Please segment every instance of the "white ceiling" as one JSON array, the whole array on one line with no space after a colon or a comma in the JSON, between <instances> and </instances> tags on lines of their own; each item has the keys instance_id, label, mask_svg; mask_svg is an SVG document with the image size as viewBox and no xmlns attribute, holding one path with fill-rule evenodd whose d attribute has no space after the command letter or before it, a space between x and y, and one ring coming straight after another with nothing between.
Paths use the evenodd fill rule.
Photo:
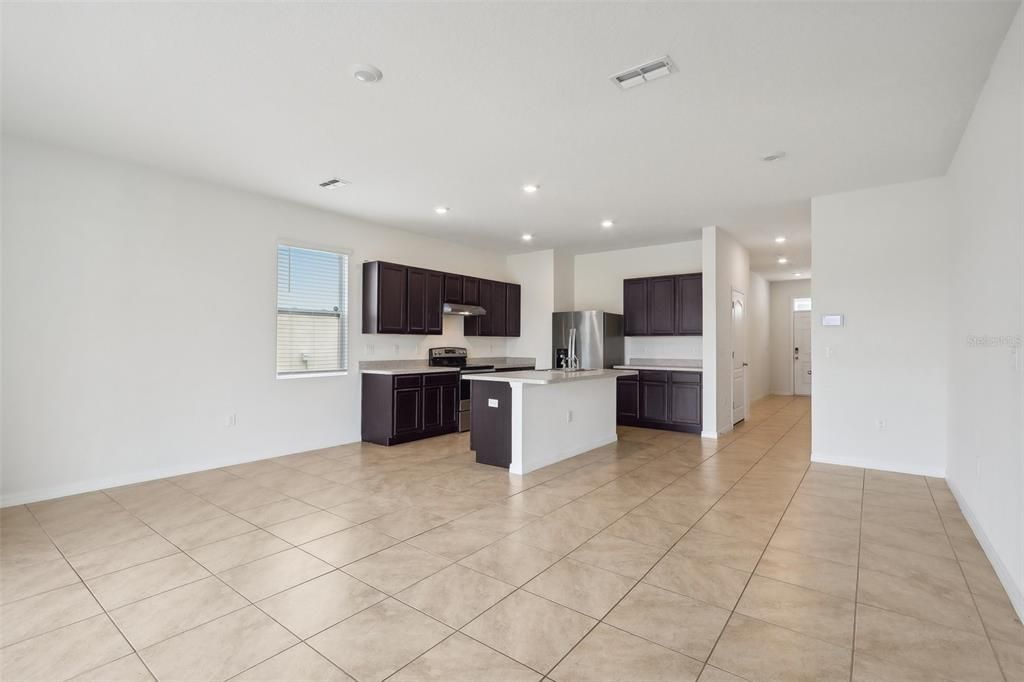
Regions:
<instances>
[{"instance_id":1,"label":"white ceiling","mask_svg":"<svg viewBox=\"0 0 1024 682\"><path fill-rule=\"evenodd\" d=\"M735 233L751 250L753 267L774 279L810 267L810 203L811 196L942 174L946 169L1016 6L1015 2L598 3L222 4L149 3L95 4L3 4L3 113L5 130L53 140L460 242L511 252L554 247L589 251L691 239L703 225L717 224ZM679 72L629 91L619 91L607 78L612 74L667 53ZM375 64L386 74L378 84L360 85L348 73L354 63ZM324 191L316 183L334 176L350 179L352 186ZM763 163L758 157L781 149L789 154L783 162ZM520 192L525 181L542 185L533 197ZM617 222L609 232L597 226L605 216ZM779 233L790 238L781 249L771 241ZM451 206L448 216L435 216L435 205ZM536 235L529 246L519 240L523 231ZM792 262L783 267L774 262L783 252Z\"/></svg>"}]
</instances>

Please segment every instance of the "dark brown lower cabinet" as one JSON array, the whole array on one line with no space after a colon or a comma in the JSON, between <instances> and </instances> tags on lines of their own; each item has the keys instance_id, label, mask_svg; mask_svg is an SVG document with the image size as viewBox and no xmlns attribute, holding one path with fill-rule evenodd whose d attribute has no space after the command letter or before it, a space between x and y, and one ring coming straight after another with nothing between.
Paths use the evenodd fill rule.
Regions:
<instances>
[{"instance_id":1,"label":"dark brown lower cabinet","mask_svg":"<svg viewBox=\"0 0 1024 682\"><path fill-rule=\"evenodd\" d=\"M511 445L512 441L511 420L511 384L504 382L479 381L473 383L471 404L473 442L472 447L476 454L476 463L508 468L511 462Z\"/></svg>"},{"instance_id":2,"label":"dark brown lower cabinet","mask_svg":"<svg viewBox=\"0 0 1024 682\"><path fill-rule=\"evenodd\" d=\"M617 383L617 420L618 424L677 431L700 433L702 424L702 395L701 372L652 371L642 370L638 376L620 377Z\"/></svg>"},{"instance_id":3,"label":"dark brown lower cabinet","mask_svg":"<svg viewBox=\"0 0 1024 682\"><path fill-rule=\"evenodd\" d=\"M457 431L458 417L458 372L453 372L393 375L381 374L362 374L361 412L362 440L382 445L392 445Z\"/></svg>"}]
</instances>

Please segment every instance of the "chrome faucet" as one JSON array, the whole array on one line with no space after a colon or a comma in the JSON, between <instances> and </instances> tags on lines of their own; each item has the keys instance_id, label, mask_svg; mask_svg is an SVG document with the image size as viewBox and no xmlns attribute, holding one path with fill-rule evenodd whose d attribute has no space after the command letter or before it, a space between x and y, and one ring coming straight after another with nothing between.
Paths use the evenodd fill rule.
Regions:
<instances>
[{"instance_id":1,"label":"chrome faucet","mask_svg":"<svg viewBox=\"0 0 1024 682\"><path fill-rule=\"evenodd\" d=\"M580 370L578 357L576 353L576 328L574 327L569 330L569 347L562 367L567 371L576 371Z\"/></svg>"}]
</instances>

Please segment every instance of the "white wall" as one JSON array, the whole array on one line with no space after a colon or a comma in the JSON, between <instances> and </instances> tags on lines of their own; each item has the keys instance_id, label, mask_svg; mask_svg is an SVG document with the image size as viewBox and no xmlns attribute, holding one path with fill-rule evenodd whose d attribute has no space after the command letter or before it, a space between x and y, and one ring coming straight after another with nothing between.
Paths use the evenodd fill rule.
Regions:
<instances>
[{"instance_id":1,"label":"white wall","mask_svg":"<svg viewBox=\"0 0 1024 682\"><path fill-rule=\"evenodd\" d=\"M701 240L695 240L648 247L643 247L577 255L574 262L574 310L596 309L619 314L623 313L623 279L668 274L680 274L700 272L703 266ZM627 360L634 358L700 359L702 351L701 337L628 337L625 342L625 355Z\"/></svg>"},{"instance_id":2,"label":"white wall","mask_svg":"<svg viewBox=\"0 0 1024 682\"><path fill-rule=\"evenodd\" d=\"M940 476L944 475L946 458L947 379L949 312L947 308L951 231L947 181L941 178L822 197L812 199L812 258L814 265L812 344L813 379L812 384L812 460ZM821 314L845 314L844 327L821 327Z\"/></svg>"},{"instance_id":3,"label":"white wall","mask_svg":"<svg viewBox=\"0 0 1024 682\"><path fill-rule=\"evenodd\" d=\"M508 339L506 346L509 356L535 358L537 369L550 369L552 361L552 314L555 310L554 298L555 286L555 252L550 250L508 256L507 267L512 280L521 283L521 337Z\"/></svg>"},{"instance_id":4,"label":"white wall","mask_svg":"<svg viewBox=\"0 0 1024 682\"><path fill-rule=\"evenodd\" d=\"M5 504L354 441L360 438L359 375L353 371L348 376L279 380L275 378L276 243L283 240L351 251L351 369L364 359L424 358L427 347L452 343L469 346L476 355L505 354L504 339L463 339L461 318L446 317L444 337L416 337L361 335L361 261L382 259L481 276L508 278L505 257L153 170L19 139L4 138L3 163L3 478L0 490ZM237 427L225 428L226 416L237 412Z\"/></svg>"},{"instance_id":5,"label":"white wall","mask_svg":"<svg viewBox=\"0 0 1024 682\"><path fill-rule=\"evenodd\" d=\"M575 310L575 255L565 250L555 250L553 254L554 264L554 311L570 311Z\"/></svg>"},{"instance_id":6,"label":"white wall","mask_svg":"<svg viewBox=\"0 0 1024 682\"><path fill-rule=\"evenodd\" d=\"M1022 310L1024 303L1024 171L1024 105L1024 15L1020 10L997 57L949 171L957 239L950 270L950 369L948 481L1020 613L1024 615L1024 460L1021 354ZM970 336L995 340L990 345L969 343Z\"/></svg>"},{"instance_id":7,"label":"white wall","mask_svg":"<svg viewBox=\"0 0 1024 682\"><path fill-rule=\"evenodd\" d=\"M748 323L748 392L750 401L759 399L767 395L770 387L770 357L769 353L770 341L770 294L769 283L758 274L751 272L749 289L747 293Z\"/></svg>"},{"instance_id":8,"label":"white wall","mask_svg":"<svg viewBox=\"0 0 1024 682\"><path fill-rule=\"evenodd\" d=\"M770 283L770 332L769 345L770 379L771 393L778 395L793 395L793 381L792 299L811 297L812 284L810 279L777 281ZM817 310L812 311L812 320L816 319Z\"/></svg>"}]
</instances>

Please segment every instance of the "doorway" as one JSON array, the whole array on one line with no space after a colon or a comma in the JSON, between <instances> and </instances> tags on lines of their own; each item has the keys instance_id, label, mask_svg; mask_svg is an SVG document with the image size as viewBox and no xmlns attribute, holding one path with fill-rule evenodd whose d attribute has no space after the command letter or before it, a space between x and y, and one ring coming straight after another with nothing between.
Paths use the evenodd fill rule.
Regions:
<instances>
[{"instance_id":1,"label":"doorway","mask_svg":"<svg viewBox=\"0 0 1024 682\"><path fill-rule=\"evenodd\" d=\"M742 292L732 290L732 361L733 367L732 390L732 423L735 424L745 419L747 395L746 384L746 369L748 365L746 357L745 296Z\"/></svg>"},{"instance_id":2,"label":"doorway","mask_svg":"<svg viewBox=\"0 0 1024 682\"><path fill-rule=\"evenodd\" d=\"M811 298L794 298L792 308L793 369L793 394L807 396L811 395L812 381L811 324Z\"/></svg>"}]
</instances>

